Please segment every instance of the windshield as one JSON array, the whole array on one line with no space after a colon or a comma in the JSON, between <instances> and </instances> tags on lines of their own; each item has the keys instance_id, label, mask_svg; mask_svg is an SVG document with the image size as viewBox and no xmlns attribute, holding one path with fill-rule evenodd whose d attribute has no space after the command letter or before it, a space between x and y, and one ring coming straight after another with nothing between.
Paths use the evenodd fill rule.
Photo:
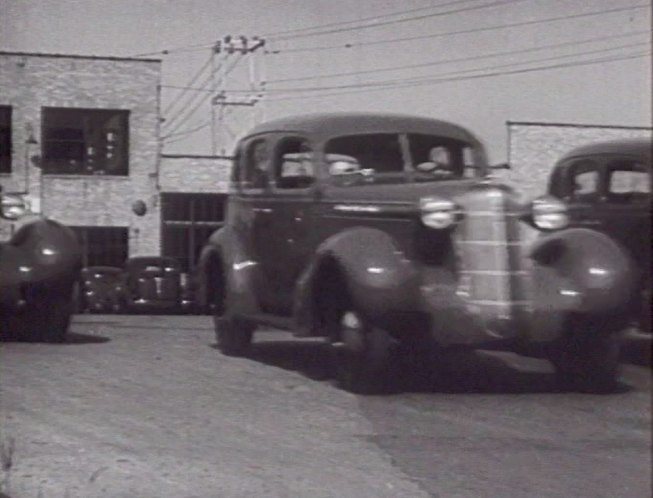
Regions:
<instances>
[{"instance_id":1,"label":"windshield","mask_svg":"<svg viewBox=\"0 0 653 498\"><path fill-rule=\"evenodd\" d=\"M330 175L335 176L359 174L369 177L380 176L385 179L396 178L401 181L424 181L458 179L474 176L474 152L471 146L463 142L444 137L421 134L376 133L338 137L326 142L325 153Z\"/></svg>"}]
</instances>

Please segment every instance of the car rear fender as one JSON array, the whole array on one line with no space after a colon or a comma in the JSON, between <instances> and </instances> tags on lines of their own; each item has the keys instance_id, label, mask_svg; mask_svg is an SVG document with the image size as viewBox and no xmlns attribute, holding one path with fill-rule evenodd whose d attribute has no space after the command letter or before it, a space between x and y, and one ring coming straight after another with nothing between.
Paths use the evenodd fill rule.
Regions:
<instances>
[{"instance_id":1,"label":"car rear fender","mask_svg":"<svg viewBox=\"0 0 653 498\"><path fill-rule=\"evenodd\" d=\"M581 228L571 228L543 236L536 241L530 249L529 255L533 262L534 303L537 309L556 310L598 315L609 313L614 314L626 309L634 295L636 287L636 278L633 261L626 250L608 236L593 230Z\"/></svg>"},{"instance_id":2,"label":"car rear fender","mask_svg":"<svg viewBox=\"0 0 653 498\"><path fill-rule=\"evenodd\" d=\"M339 298L349 300L348 304L366 314L372 321L382 313L391 310L402 310L408 305L417 303L418 275L412 262L408 260L393 239L386 232L366 227L356 227L337 234L324 241L317 250L311 263L302 275L296 287L294 305L295 329L297 335L323 335L323 316L321 316L321 293L337 293Z\"/></svg>"},{"instance_id":3,"label":"car rear fender","mask_svg":"<svg viewBox=\"0 0 653 498\"><path fill-rule=\"evenodd\" d=\"M198 264L198 299L201 306L215 305L219 295L225 299L220 304L224 309L228 308L230 313L241 314L254 314L259 312L256 296L257 281L259 272L257 263L249 258L237 236L231 228L227 226L215 231L201 252Z\"/></svg>"}]
</instances>

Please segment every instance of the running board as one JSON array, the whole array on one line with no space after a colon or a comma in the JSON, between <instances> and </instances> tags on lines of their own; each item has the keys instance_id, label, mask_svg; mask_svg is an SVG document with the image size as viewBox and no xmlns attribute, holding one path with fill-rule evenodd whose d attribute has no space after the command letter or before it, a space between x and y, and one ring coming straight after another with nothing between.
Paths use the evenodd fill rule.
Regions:
<instances>
[{"instance_id":1,"label":"running board","mask_svg":"<svg viewBox=\"0 0 653 498\"><path fill-rule=\"evenodd\" d=\"M291 331L293 328L293 321L291 317L281 317L277 315L267 314L260 313L262 314L258 314L246 315L242 317L247 320L255 323L259 325L263 325L284 330Z\"/></svg>"}]
</instances>

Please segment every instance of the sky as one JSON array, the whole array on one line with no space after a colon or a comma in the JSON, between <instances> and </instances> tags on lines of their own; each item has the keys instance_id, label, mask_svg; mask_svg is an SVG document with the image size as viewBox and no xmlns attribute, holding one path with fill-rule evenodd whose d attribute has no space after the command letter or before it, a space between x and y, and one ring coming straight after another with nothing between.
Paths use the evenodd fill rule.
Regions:
<instances>
[{"instance_id":1,"label":"sky","mask_svg":"<svg viewBox=\"0 0 653 498\"><path fill-rule=\"evenodd\" d=\"M492 162L506 161L507 121L521 121L651 127L651 0L383 0L40 0L0 0L0 51L8 51L127 57L139 56L162 59L162 104L164 152L174 154L230 153L234 139L262 120L317 111L367 111L414 114L455 122L473 131L486 145ZM266 44L248 55L214 53L212 46L227 35L263 39ZM252 105L211 106L211 99L220 90L225 90L226 103L256 103Z\"/></svg>"}]
</instances>

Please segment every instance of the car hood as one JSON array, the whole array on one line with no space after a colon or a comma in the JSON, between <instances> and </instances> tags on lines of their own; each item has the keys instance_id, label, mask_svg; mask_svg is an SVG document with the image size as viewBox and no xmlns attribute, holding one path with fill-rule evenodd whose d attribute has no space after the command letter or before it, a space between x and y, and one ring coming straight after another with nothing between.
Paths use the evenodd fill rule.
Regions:
<instances>
[{"instance_id":1,"label":"car hood","mask_svg":"<svg viewBox=\"0 0 653 498\"><path fill-rule=\"evenodd\" d=\"M372 183L348 186L329 186L323 190L323 201L357 206L368 205L400 205L417 208L421 198L435 196L449 199L464 205L464 199L468 193L484 191L488 192L501 191L508 201L507 206L509 210L520 210L524 208L513 189L492 178L455 180L407 183L383 184Z\"/></svg>"}]
</instances>

